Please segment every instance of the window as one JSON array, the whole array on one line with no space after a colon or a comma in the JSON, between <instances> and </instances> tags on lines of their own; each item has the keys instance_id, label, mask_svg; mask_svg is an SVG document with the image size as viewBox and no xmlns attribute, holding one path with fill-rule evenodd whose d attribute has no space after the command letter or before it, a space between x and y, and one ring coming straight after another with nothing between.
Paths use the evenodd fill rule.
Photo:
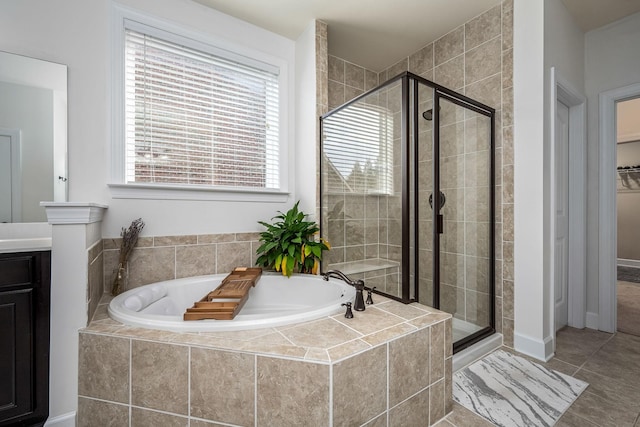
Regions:
<instances>
[{"instance_id":1,"label":"window","mask_svg":"<svg viewBox=\"0 0 640 427\"><path fill-rule=\"evenodd\" d=\"M323 122L323 150L327 158L329 169L329 191L338 190L350 193L367 194L393 194L393 118L387 109L375 105L358 103L349 106L333 114Z\"/></svg>"},{"instance_id":2,"label":"window","mask_svg":"<svg viewBox=\"0 0 640 427\"><path fill-rule=\"evenodd\" d=\"M286 191L286 178L281 134L281 84L280 67L188 37L123 17L120 38L121 96L120 123L114 134L123 141L114 144L114 187L158 189L209 191L248 193L281 193Z\"/></svg>"}]
</instances>

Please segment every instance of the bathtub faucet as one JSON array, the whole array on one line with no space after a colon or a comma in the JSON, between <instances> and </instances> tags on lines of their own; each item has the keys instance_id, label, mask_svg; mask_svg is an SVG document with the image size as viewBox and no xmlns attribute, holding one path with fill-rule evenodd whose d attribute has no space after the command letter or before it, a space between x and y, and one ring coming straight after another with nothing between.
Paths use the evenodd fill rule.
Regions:
<instances>
[{"instance_id":1,"label":"bathtub faucet","mask_svg":"<svg viewBox=\"0 0 640 427\"><path fill-rule=\"evenodd\" d=\"M360 279L355 281L348 278L345 274L340 271L336 270L332 270L321 274L324 280L328 281L330 277L334 277L338 278L342 280L348 284L356 288L356 295L354 304L353 309L357 311L365 311L365 306L363 294L363 290L369 289L365 287L364 281Z\"/></svg>"}]
</instances>

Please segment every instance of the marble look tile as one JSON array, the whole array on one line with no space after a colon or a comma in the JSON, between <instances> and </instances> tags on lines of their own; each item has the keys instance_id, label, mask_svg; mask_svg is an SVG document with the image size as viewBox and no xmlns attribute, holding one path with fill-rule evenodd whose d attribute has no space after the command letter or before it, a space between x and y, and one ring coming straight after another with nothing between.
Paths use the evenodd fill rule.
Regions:
<instances>
[{"instance_id":1,"label":"marble look tile","mask_svg":"<svg viewBox=\"0 0 640 427\"><path fill-rule=\"evenodd\" d=\"M406 320L410 320L427 314L427 312L418 306L413 304L405 304L395 301L391 301L386 303L380 304L375 304L375 307L379 309L395 315L400 317ZM375 298L374 302L377 301L377 294Z\"/></svg>"},{"instance_id":2,"label":"marble look tile","mask_svg":"<svg viewBox=\"0 0 640 427\"><path fill-rule=\"evenodd\" d=\"M260 237L260 233L258 232L247 232L243 233L236 233L235 237L236 241L241 242L255 242L259 241Z\"/></svg>"},{"instance_id":3,"label":"marble look tile","mask_svg":"<svg viewBox=\"0 0 640 427\"><path fill-rule=\"evenodd\" d=\"M229 425L224 424L220 424L192 418L190 420L190 427L225 427Z\"/></svg>"},{"instance_id":4,"label":"marble look tile","mask_svg":"<svg viewBox=\"0 0 640 427\"><path fill-rule=\"evenodd\" d=\"M387 364L386 356L387 346L383 345L372 349L337 363L333 366L333 407L334 425L360 425L370 420L383 412L386 408Z\"/></svg>"},{"instance_id":5,"label":"marble look tile","mask_svg":"<svg viewBox=\"0 0 640 427\"><path fill-rule=\"evenodd\" d=\"M450 357L445 360L445 365L444 394L445 403L444 411L445 409L445 414L449 414L452 410L453 406L453 395L452 386L453 388L452 379L452 362L454 358Z\"/></svg>"},{"instance_id":6,"label":"marble look tile","mask_svg":"<svg viewBox=\"0 0 640 427\"><path fill-rule=\"evenodd\" d=\"M590 357L582 367L587 370L598 373L619 381L630 386L637 386L640 375L640 337L637 337L622 333L616 333Z\"/></svg>"},{"instance_id":7,"label":"marble look tile","mask_svg":"<svg viewBox=\"0 0 640 427\"><path fill-rule=\"evenodd\" d=\"M434 313L411 320L409 323L419 328L423 328L448 319L451 319L452 315L448 313L442 312Z\"/></svg>"},{"instance_id":8,"label":"marble look tile","mask_svg":"<svg viewBox=\"0 0 640 427\"><path fill-rule=\"evenodd\" d=\"M464 26L461 26L453 30L434 42L434 66L439 65L463 53L464 53Z\"/></svg>"},{"instance_id":9,"label":"marble look tile","mask_svg":"<svg viewBox=\"0 0 640 427\"><path fill-rule=\"evenodd\" d=\"M337 82L344 83L345 76L344 69L345 65L345 61L342 59L332 55L328 55L328 77L329 79Z\"/></svg>"},{"instance_id":10,"label":"marble look tile","mask_svg":"<svg viewBox=\"0 0 640 427\"><path fill-rule=\"evenodd\" d=\"M362 90L364 90L364 86L365 70L364 68L355 64L345 61L344 74L344 81L345 85Z\"/></svg>"},{"instance_id":11,"label":"marble look tile","mask_svg":"<svg viewBox=\"0 0 640 427\"><path fill-rule=\"evenodd\" d=\"M503 122L504 126L509 126L513 125L513 87L509 87L502 90L503 100L502 106L503 116Z\"/></svg>"},{"instance_id":12,"label":"marble look tile","mask_svg":"<svg viewBox=\"0 0 640 427\"><path fill-rule=\"evenodd\" d=\"M344 325L330 318L326 318L317 321L306 323L279 331L287 338L296 345L308 347L319 347L326 348L335 346L359 337L360 335Z\"/></svg>"},{"instance_id":13,"label":"marble look tile","mask_svg":"<svg viewBox=\"0 0 640 427\"><path fill-rule=\"evenodd\" d=\"M513 50L511 47L510 49L503 51L502 58L502 86L504 90L504 88L513 87Z\"/></svg>"},{"instance_id":14,"label":"marble look tile","mask_svg":"<svg viewBox=\"0 0 640 427\"><path fill-rule=\"evenodd\" d=\"M91 399L80 396L78 399L77 423L77 427L120 427L129 425L129 407L124 405L98 400Z\"/></svg>"},{"instance_id":15,"label":"marble look tile","mask_svg":"<svg viewBox=\"0 0 640 427\"><path fill-rule=\"evenodd\" d=\"M580 367L584 362L610 339L613 335L586 328L580 329L565 327L556 333L557 338L556 343L555 357L560 360ZM592 369L586 368L595 372L599 372L598 368Z\"/></svg>"},{"instance_id":16,"label":"marble look tile","mask_svg":"<svg viewBox=\"0 0 640 427\"><path fill-rule=\"evenodd\" d=\"M221 243L216 246L217 267L216 268L217 273L230 273L235 267L242 266L250 266L251 262L251 244L248 242L231 242L229 243Z\"/></svg>"},{"instance_id":17,"label":"marble look tile","mask_svg":"<svg viewBox=\"0 0 640 427\"><path fill-rule=\"evenodd\" d=\"M588 391L593 394L603 398L611 398L615 395L615 399L621 401L630 409L640 413L640 384L636 382L632 385L626 384L612 378L589 371L585 369L580 369L574 376L577 378L589 383Z\"/></svg>"},{"instance_id":18,"label":"marble look tile","mask_svg":"<svg viewBox=\"0 0 640 427\"><path fill-rule=\"evenodd\" d=\"M131 427L155 427L159 426L166 427L189 427L189 418L158 412L146 410L145 409L132 407L131 412Z\"/></svg>"},{"instance_id":19,"label":"marble look tile","mask_svg":"<svg viewBox=\"0 0 640 427\"><path fill-rule=\"evenodd\" d=\"M367 335L392 326L402 323L405 320L397 316L378 309L373 306L368 307L364 312L354 312L354 318L350 319L346 319L343 315L337 315L332 317L332 318L354 330L364 335Z\"/></svg>"},{"instance_id":20,"label":"marble look tile","mask_svg":"<svg viewBox=\"0 0 640 427\"><path fill-rule=\"evenodd\" d=\"M582 418L581 413L578 413L575 409L570 408L558 421L555 425L557 427L597 427L598 425L586 420L587 419Z\"/></svg>"},{"instance_id":21,"label":"marble look tile","mask_svg":"<svg viewBox=\"0 0 640 427\"><path fill-rule=\"evenodd\" d=\"M385 413L375 418L362 426L365 427L387 427L387 413Z\"/></svg>"},{"instance_id":22,"label":"marble look tile","mask_svg":"<svg viewBox=\"0 0 640 427\"><path fill-rule=\"evenodd\" d=\"M231 242L235 241L235 237L236 237L234 233L226 233L224 234L206 234L197 236L197 244L205 244L220 243Z\"/></svg>"},{"instance_id":23,"label":"marble look tile","mask_svg":"<svg viewBox=\"0 0 640 427\"><path fill-rule=\"evenodd\" d=\"M129 339L83 333L79 333L79 374L78 395L123 403L129 403L129 378L130 344Z\"/></svg>"},{"instance_id":24,"label":"marble look tile","mask_svg":"<svg viewBox=\"0 0 640 427\"><path fill-rule=\"evenodd\" d=\"M419 426L430 425L429 421L429 406L430 390L427 388L404 402L389 410L389 426L397 427L412 426Z\"/></svg>"},{"instance_id":25,"label":"marble look tile","mask_svg":"<svg viewBox=\"0 0 640 427\"><path fill-rule=\"evenodd\" d=\"M494 425L482 417L467 409L461 405L454 402L451 414L446 417L447 421L457 427L494 427Z\"/></svg>"},{"instance_id":26,"label":"marble look tile","mask_svg":"<svg viewBox=\"0 0 640 427\"><path fill-rule=\"evenodd\" d=\"M328 86L328 95L329 109L332 109L341 105L345 102L345 88L344 84L330 80L329 79Z\"/></svg>"},{"instance_id":27,"label":"marble look tile","mask_svg":"<svg viewBox=\"0 0 640 427\"><path fill-rule=\"evenodd\" d=\"M326 362L331 361L327 350L319 348L308 348L304 358L307 361L319 361Z\"/></svg>"},{"instance_id":28,"label":"marble look tile","mask_svg":"<svg viewBox=\"0 0 640 427\"><path fill-rule=\"evenodd\" d=\"M571 409L574 414L580 414L580 417L597 425L603 427L613 427L634 426L638 412L629 408L625 403L616 398L610 399L601 397L586 391L572 404Z\"/></svg>"},{"instance_id":29,"label":"marble look tile","mask_svg":"<svg viewBox=\"0 0 640 427\"><path fill-rule=\"evenodd\" d=\"M434 68L434 82L446 87L456 90L464 86L464 77L465 67L464 63L465 59L464 55L459 55L439 65Z\"/></svg>"},{"instance_id":30,"label":"marble look tile","mask_svg":"<svg viewBox=\"0 0 640 427\"><path fill-rule=\"evenodd\" d=\"M192 245L197 243L197 235L182 235L180 236L158 236L154 237L154 246L165 246L188 245Z\"/></svg>"},{"instance_id":31,"label":"marble look tile","mask_svg":"<svg viewBox=\"0 0 640 427\"><path fill-rule=\"evenodd\" d=\"M394 406L421 390L429 386L430 382L430 358L431 354L429 338L430 334L430 329L426 328L395 340L389 343L389 405Z\"/></svg>"},{"instance_id":32,"label":"marble look tile","mask_svg":"<svg viewBox=\"0 0 640 427\"><path fill-rule=\"evenodd\" d=\"M334 362L345 358L369 349L372 348L370 344L360 339L358 339L334 347L327 350L330 360Z\"/></svg>"},{"instance_id":33,"label":"marble look tile","mask_svg":"<svg viewBox=\"0 0 640 427\"><path fill-rule=\"evenodd\" d=\"M431 356L430 365L430 385L444 378L445 372L445 322L440 322L431 326L430 341L430 352Z\"/></svg>"},{"instance_id":34,"label":"marble look tile","mask_svg":"<svg viewBox=\"0 0 640 427\"><path fill-rule=\"evenodd\" d=\"M513 281L509 280L503 280L503 316L510 318L514 318L514 285Z\"/></svg>"},{"instance_id":35,"label":"marble look tile","mask_svg":"<svg viewBox=\"0 0 640 427\"><path fill-rule=\"evenodd\" d=\"M465 48L468 50L473 48L501 34L501 5L498 5L476 17L465 24Z\"/></svg>"},{"instance_id":36,"label":"marble look tile","mask_svg":"<svg viewBox=\"0 0 640 427\"><path fill-rule=\"evenodd\" d=\"M192 245L188 246L180 246L176 247L176 278L190 277L202 275L213 274L216 272L216 249L215 245Z\"/></svg>"},{"instance_id":37,"label":"marble look tile","mask_svg":"<svg viewBox=\"0 0 640 427\"><path fill-rule=\"evenodd\" d=\"M346 102L350 101L364 93L363 89L356 88L349 86L345 86L344 92L345 94L345 102Z\"/></svg>"},{"instance_id":38,"label":"marble look tile","mask_svg":"<svg viewBox=\"0 0 640 427\"><path fill-rule=\"evenodd\" d=\"M141 407L160 410L188 416L188 377L189 369L188 365L189 351L188 347L184 346L157 343L147 341L133 340L132 345L131 380L131 398L132 404Z\"/></svg>"},{"instance_id":39,"label":"marble look tile","mask_svg":"<svg viewBox=\"0 0 640 427\"><path fill-rule=\"evenodd\" d=\"M503 343L505 346L513 348L514 346L514 320L503 317L502 324Z\"/></svg>"},{"instance_id":40,"label":"marble look tile","mask_svg":"<svg viewBox=\"0 0 640 427\"><path fill-rule=\"evenodd\" d=\"M503 3L502 16L502 30L503 50L513 48L513 7L510 2Z\"/></svg>"},{"instance_id":41,"label":"marble look tile","mask_svg":"<svg viewBox=\"0 0 640 427\"><path fill-rule=\"evenodd\" d=\"M501 37L496 37L470 50L465 53L464 67L465 71L465 84L470 84L501 72L502 70L502 60Z\"/></svg>"},{"instance_id":42,"label":"marble look tile","mask_svg":"<svg viewBox=\"0 0 640 427\"><path fill-rule=\"evenodd\" d=\"M387 342L391 340L411 333L416 331L418 329L414 326L406 323L403 323L366 336L361 339L373 346Z\"/></svg>"},{"instance_id":43,"label":"marble look tile","mask_svg":"<svg viewBox=\"0 0 640 427\"><path fill-rule=\"evenodd\" d=\"M364 90L367 91L372 89L378 86L379 85L378 74L373 71L365 69L365 86Z\"/></svg>"},{"instance_id":44,"label":"marble look tile","mask_svg":"<svg viewBox=\"0 0 640 427\"><path fill-rule=\"evenodd\" d=\"M329 366L319 364L264 357L257 357L257 425L299 426L304 425L329 425Z\"/></svg>"},{"instance_id":45,"label":"marble look tile","mask_svg":"<svg viewBox=\"0 0 640 427\"><path fill-rule=\"evenodd\" d=\"M128 273L129 275L129 288L132 288L160 281L169 280L175 278L175 247L169 246L170 247L146 248L138 248L134 249L130 256Z\"/></svg>"},{"instance_id":46,"label":"marble look tile","mask_svg":"<svg viewBox=\"0 0 640 427\"><path fill-rule=\"evenodd\" d=\"M96 259L99 254L103 252L104 244L103 240L100 240L96 242L88 249L88 262L89 264Z\"/></svg>"},{"instance_id":47,"label":"marble look tile","mask_svg":"<svg viewBox=\"0 0 640 427\"><path fill-rule=\"evenodd\" d=\"M214 421L242 425L254 425L255 388L255 356L246 354L196 348L191 348L190 415L196 417Z\"/></svg>"},{"instance_id":48,"label":"marble look tile","mask_svg":"<svg viewBox=\"0 0 640 427\"><path fill-rule=\"evenodd\" d=\"M420 75L424 73L433 68L433 43L430 43L414 53L409 56L409 69L412 73Z\"/></svg>"},{"instance_id":49,"label":"marble look tile","mask_svg":"<svg viewBox=\"0 0 640 427\"><path fill-rule=\"evenodd\" d=\"M430 386L429 409L430 423L434 423L444 417L446 413L445 410L445 406L447 402L447 396L445 392L445 383L444 379L443 379Z\"/></svg>"},{"instance_id":50,"label":"marble look tile","mask_svg":"<svg viewBox=\"0 0 640 427\"><path fill-rule=\"evenodd\" d=\"M386 70L387 72L387 79L391 79L391 78L395 77L401 73L408 70L409 63L408 65L408 63L409 59L408 57L401 60L394 64ZM394 111L398 111L396 110L391 110Z\"/></svg>"},{"instance_id":51,"label":"marble look tile","mask_svg":"<svg viewBox=\"0 0 640 427\"><path fill-rule=\"evenodd\" d=\"M465 94L469 97L485 104L493 108L498 109L500 108L502 101L502 79L500 73L492 76L475 82L466 86Z\"/></svg>"}]
</instances>

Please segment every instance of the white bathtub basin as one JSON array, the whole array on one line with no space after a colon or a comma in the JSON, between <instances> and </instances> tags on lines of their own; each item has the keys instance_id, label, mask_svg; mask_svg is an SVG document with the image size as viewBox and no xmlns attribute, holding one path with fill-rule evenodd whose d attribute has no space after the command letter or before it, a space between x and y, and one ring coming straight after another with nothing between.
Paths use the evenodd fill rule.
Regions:
<instances>
[{"instance_id":1,"label":"white bathtub basin","mask_svg":"<svg viewBox=\"0 0 640 427\"><path fill-rule=\"evenodd\" d=\"M185 310L219 285L226 274L203 276L165 281L139 287L126 292L114 298L109 305L108 313L113 319L128 325L180 332L234 331L279 326L311 320L337 313L344 309L340 304L354 301L355 289L343 282L335 279L324 281L320 276L304 275L294 275L288 279L279 274L265 273L250 291L248 300L237 316L232 320L211 320L183 321L183 315Z\"/></svg>"}]
</instances>

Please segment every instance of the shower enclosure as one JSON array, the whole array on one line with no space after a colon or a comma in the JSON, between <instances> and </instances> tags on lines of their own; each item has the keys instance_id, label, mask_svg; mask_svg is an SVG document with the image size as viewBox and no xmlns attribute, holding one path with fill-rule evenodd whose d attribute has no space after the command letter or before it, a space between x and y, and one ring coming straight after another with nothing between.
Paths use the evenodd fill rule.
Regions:
<instances>
[{"instance_id":1,"label":"shower enclosure","mask_svg":"<svg viewBox=\"0 0 640 427\"><path fill-rule=\"evenodd\" d=\"M411 73L405 72L321 117L321 169L320 180L321 234L332 244L332 250L325 254L323 270L338 269L356 279L362 279L378 293L406 303L416 301L453 314L454 351L458 351L495 332L494 243L494 138L495 111L487 106Z\"/></svg>"}]
</instances>

